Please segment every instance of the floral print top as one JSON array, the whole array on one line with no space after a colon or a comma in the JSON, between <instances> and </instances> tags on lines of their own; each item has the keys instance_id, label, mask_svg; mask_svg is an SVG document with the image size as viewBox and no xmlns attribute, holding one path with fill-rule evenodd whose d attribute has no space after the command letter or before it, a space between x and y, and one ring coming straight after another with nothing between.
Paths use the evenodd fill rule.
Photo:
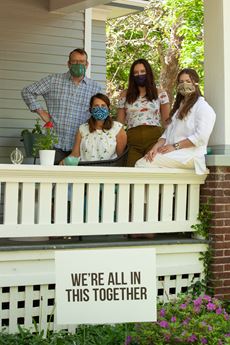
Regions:
<instances>
[{"instance_id":1,"label":"floral print top","mask_svg":"<svg viewBox=\"0 0 230 345\"><path fill-rule=\"evenodd\" d=\"M122 124L114 120L111 130L100 130L98 129L91 133L89 131L89 127L88 123L85 123L80 126L79 129L82 139L81 138L80 151L81 161L105 160L113 159L117 157L116 150L117 141L116 143L116 137L122 127Z\"/></svg>"},{"instance_id":2,"label":"floral print top","mask_svg":"<svg viewBox=\"0 0 230 345\"><path fill-rule=\"evenodd\" d=\"M131 104L127 103L125 97L121 98L118 102L118 108L125 108L126 114L126 121L128 129L142 125L146 125L157 126L161 127L161 122L160 105L169 103L169 99L167 93L164 91L159 93L157 100L148 101L145 96L143 97L139 96L135 102Z\"/></svg>"}]
</instances>

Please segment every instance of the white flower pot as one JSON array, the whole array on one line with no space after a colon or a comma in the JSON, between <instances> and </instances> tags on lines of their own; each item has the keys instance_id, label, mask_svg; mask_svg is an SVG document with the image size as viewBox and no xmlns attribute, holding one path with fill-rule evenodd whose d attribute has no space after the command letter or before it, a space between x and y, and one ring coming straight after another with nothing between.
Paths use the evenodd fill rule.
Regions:
<instances>
[{"instance_id":1,"label":"white flower pot","mask_svg":"<svg viewBox=\"0 0 230 345\"><path fill-rule=\"evenodd\" d=\"M55 154L55 150L39 150L40 163L41 165L50 166L54 165Z\"/></svg>"}]
</instances>

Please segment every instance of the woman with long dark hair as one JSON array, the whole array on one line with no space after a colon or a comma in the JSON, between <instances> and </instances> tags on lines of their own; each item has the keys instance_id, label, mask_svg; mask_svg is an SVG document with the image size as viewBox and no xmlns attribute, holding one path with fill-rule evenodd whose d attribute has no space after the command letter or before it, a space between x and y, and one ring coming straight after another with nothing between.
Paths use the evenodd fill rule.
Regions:
<instances>
[{"instance_id":1,"label":"woman with long dark hair","mask_svg":"<svg viewBox=\"0 0 230 345\"><path fill-rule=\"evenodd\" d=\"M199 77L195 70L187 68L180 71L177 78L177 92L174 104L171 113L171 121L167 128L159 140L145 156L144 158L136 162L136 167L165 167L191 169L195 168L196 174L202 174L206 172L205 158L209 138L214 126L216 115L214 111L202 96L199 86Z\"/></svg>"},{"instance_id":2,"label":"woman with long dark hair","mask_svg":"<svg viewBox=\"0 0 230 345\"><path fill-rule=\"evenodd\" d=\"M159 90L156 86L152 69L148 61L144 59L139 59L134 61L130 69L128 88L121 93L118 104L118 111L117 120L124 124L127 124L127 137L129 149L127 164L127 166L134 166L136 161L145 155L156 142L163 132L163 128L169 116L169 100L166 92Z\"/></svg>"}]
</instances>

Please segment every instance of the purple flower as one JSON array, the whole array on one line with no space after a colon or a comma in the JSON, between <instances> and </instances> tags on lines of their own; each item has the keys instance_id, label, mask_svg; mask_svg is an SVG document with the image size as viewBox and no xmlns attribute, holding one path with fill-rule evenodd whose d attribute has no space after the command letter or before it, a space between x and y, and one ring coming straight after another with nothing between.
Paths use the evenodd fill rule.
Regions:
<instances>
[{"instance_id":1,"label":"purple flower","mask_svg":"<svg viewBox=\"0 0 230 345\"><path fill-rule=\"evenodd\" d=\"M129 334L126 338L125 343L125 345L129 345L131 343L132 339L132 338Z\"/></svg>"},{"instance_id":2,"label":"purple flower","mask_svg":"<svg viewBox=\"0 0 230 345\"><path fill-rule=\"evenodd\" d=\"M195 307L200 307L200 306L202 303L202 299L203 298L199 297L193 301Z\"/></svg>"},{"instance_id":3,"label":"purple flower","mask_svg":"<svg viewBox=\"0 0 230 345\"><path fill-rule=\"evenodd\" d=\"M183 325L187 325L189 323L190 319L191 318L186 318L182 323Z\"/></svg>"},{"instance_id":4,"label":"purple flower","mask_svg":"<svg viewBox=\"0 0 230 345\"><path fill-rule=\"evenodd\" d=\"M220 307L219 306L216 310L216 314L221 314L222 312L222 308Z\"/></svg>"},{"instance_id":5,"label":"purple flower","mask_svg":"<svg viewBox=\"0 0 230 345\"><path fill-rule=\"evenodd\" d=\"M193 343L194 342L198 339L197 338L195 334L193 334L187 338L187 342Z\"/></svg>"},{"instance_id":6,"label":"purple flower","mask_svg":"<svg viewBox=\"0 0 230 345\"><path fill-rule=\"evenodd\" d=\"M208 325L208 330L211 331L212 331L213 327L210 325Z\"/></svg>"},{"instance_id":7,"label":"purple flower","mask_svg":"<svg viewBox=\"0 0 230 345\"><path fill-rule=\"evenodd\" d=\"M209 302L211 301L211 297L209 295L205 295L204 294L203 299Z\"/></svg>"},{"instance_id":8,"label":"purple flower","mask_svg":"<svg viewBox=\"0 0 230 345\"><path fill-rule=\"evenodd\" d=\"M171 322L176 322L176 316L172 316L171 318Z\"/></svg>"},{"instance_id":9,"label":"purple flower","mask_svg":"<svg viewBox=\"0 0 230 345\"><path fill-rule=\"evenodd\" d=\"M160 327L164 328L168 328L169 324L168 326L168 322L163 320L164 321L162 321L159 323Z\"/></svg>"},{"instance_id":10,"label":"purple flower","mask_svg":"<svg viewBox=\"0 0 230 345\"><path fill-rule=\"evenodd\" d=\"M195 313L199 313L201 309L200 305L198 305L194 307L194 309Z\"/></svg>"},{"instance_id":11,"label":"purple flower","mask_svg":"<svg viewBox=\"0 0 230 345\"><path fill-rule=\"evenodd\" d=\"M207 304L207 310L211 311L216 309L216 305L210 302Z\"/></svg>"},{"instance_id":12,"label":"purple flower","mask_svg":"<svg viewBox=\"0 0 230 345\"><path fill-rule=\"evenodd\" d=\"M164 334L164 337L166 341L169 341L171 337L171 335L169 334Z\"/></svg>"},{"instance_id":13,"label":"purple flower","mask_svg":"<svg viewBox=\"0 0 230 345\"><path fill-rule=\"evenodd\" d=\"M223 344L222 340L219 340L218 343L218 345L223 345Z\"/></svg>"},{"instance_id":14,"label":"purple flower","mask_svg":"<svg viewBox=\"0 0 230 345\"><path fill-rule=\"evenodd\" d=\"M209 341L205 338L202 338L201 341L202 344L207 344L208 342Z\"/></svg>"},{"instance_id":15,"label":"purple flower","mask_svg":"<svg viewBox=\"0 0 230 345\"><path fill-rule=\"evenodd\" d=\"M230 333L227 333L226 335L225 333L225 337L230 337Z\"/></svg>"},{"instance_id":16,"label":"purple flower","mask_svg":"<svg viewBox=\"0 0 230 345\"><path fill-rule=\"evenodd\" d=\"M163 317L164 317L166 313L165 314L165 309L161 309L160 312L160 316Z\"/></svg>"},{"instance_id":17,"label":"purple flower","mask_svg":"<svg viewBox=\"0 0 230 345\"><path fill-rule=\"evenodd\" d=\"M180 305L180 309L186 309L187 305L185 303Z\"/></svg>"},{"instance_id":18,"label":"purple flower","mask_svg":"<svg viewBox=\"0 0 230 345\"><path fill-rule=\"evenodd\" d=\"M224 313L224 318L225 320L229 320L229 316L225 311Z\"/></svg>"}]
</instances>

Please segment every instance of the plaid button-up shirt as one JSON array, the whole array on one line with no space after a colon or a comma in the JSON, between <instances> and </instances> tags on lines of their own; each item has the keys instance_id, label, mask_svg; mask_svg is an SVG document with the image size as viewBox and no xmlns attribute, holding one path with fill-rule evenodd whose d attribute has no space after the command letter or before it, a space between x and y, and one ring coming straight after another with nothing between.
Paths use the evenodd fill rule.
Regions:
<instances>
[{"instance_id":1,"label":"plaid button-up shirt","mask_svg":"<svg viewBox=\"0 0 230 345\"><path fill-rule=\"evenodd\" d=\"M22 96L25 102L31 111L35 111L43 108L37 100L37 96L42 95L46 103L47 109L52 118L55 130L58 136L58 142L55 146L65 151L71 150L73 146L76 132L81 124L86 122L90 116L89 107L90 98L95 94L101 91L101 86L95 81L86 77L77 85L72 80L70 73L69 72L62 74L56 74L50 75L26 87L22 91Z\"/></svg>"}]
</instances>

